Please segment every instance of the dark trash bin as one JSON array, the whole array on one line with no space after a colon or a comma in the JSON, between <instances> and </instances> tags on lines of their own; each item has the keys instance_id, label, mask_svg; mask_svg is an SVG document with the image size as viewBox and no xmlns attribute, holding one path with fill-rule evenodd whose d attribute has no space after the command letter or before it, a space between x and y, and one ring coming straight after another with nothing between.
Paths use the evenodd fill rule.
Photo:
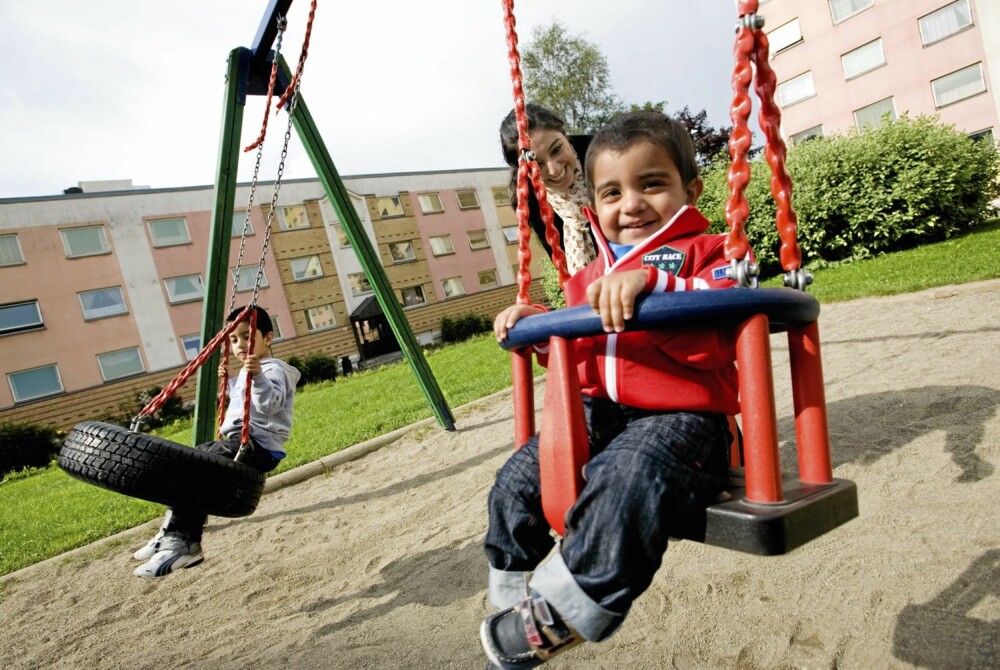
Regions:
<instances>
[{"instance_id":1,"label":"dark trash bin","mask_svg":"<svg viewBox=\"0 0 1000 670\"><path fill-rule=\"evenodd\" d=\"M353 365L351 360L349 356L343 356L341 360L342 371L345 376L353 372Z\"/></svg>"}]
</instances>

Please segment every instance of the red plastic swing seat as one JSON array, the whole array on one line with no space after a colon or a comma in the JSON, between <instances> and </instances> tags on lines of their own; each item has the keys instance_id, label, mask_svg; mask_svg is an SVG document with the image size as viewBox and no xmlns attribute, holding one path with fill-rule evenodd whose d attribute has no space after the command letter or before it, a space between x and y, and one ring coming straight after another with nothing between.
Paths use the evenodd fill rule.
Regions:
<instances>
[{"instance_id":1,"label":"red plastic swing seat","mask_svg":"<svg viewBox=\"0 0 1000 670\"><path fill-rule=\"evenodd\" d=\"M704 516L683 520L678 536L759 555L784 554L858 516L857 490L853 482L832 477L818 332L819 303L810 295L790 289L728 289L649 295L640 299L630 329L682 328L698 324L730 329L735 336L743 434L744 468L732 470L730 486L720 501L706 508ZM523 444L534 432L534 407L531 368L531 345L549 343L549 363L539 440L543 511L551 527L563 535L566 514L583 488L582 467L590 457L580 389L570 339L603 333L599 318L587 305L521 319L510 331L503 346L514 353L515 444ZM788 332L798 463L797 476L781 474L769 335L773 332Z\"/></svg>"}]
</instances>

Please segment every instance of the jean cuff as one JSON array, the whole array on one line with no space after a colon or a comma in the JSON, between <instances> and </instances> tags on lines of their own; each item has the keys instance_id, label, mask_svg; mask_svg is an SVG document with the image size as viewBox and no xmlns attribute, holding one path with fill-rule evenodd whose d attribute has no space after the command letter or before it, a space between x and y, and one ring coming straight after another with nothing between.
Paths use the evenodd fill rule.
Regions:
<instances>
[{"instance_id":1,"label":"jean cuff","mask_svg":"<svg viewBox=\"0 0 1000 670\"><path fill-rule=\"evenodd\" d=\"M571 625L585 639L592 642L598 642L608 638L615 632L624 620L624 616L607 610L587 595L577 583L565 563L560 553L554 552L535 571L529 585L551 605L567 623Z\"/></svg>"},{"instance_id":2,"label":"jean cuff","mask_svg":"<svg viewBox=\"0 0 1000 670\"><path fill-rule=\"evenodd\" d=\"M488 595L490 604L494 607L501 610L512 607L526 598L528 594L527 583L530 573L521 571L505 571L489 566L488 585Z\"/></svg>"}]
</instances>

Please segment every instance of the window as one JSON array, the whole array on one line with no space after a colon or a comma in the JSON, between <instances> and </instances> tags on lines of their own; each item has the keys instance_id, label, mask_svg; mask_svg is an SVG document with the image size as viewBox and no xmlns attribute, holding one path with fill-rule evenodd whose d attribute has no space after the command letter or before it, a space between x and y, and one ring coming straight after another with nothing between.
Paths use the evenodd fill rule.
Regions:
<instances>
[{"instance_id":1,"label":"window","mask_svg":"<svg viewBox=\"0 0 1000 670\"><path fill-rule=\"evenodd\" d=\"M841 22L873 6L875 0L830 0L830 4L833 21L836 24Z\"/></svg>"},{"instance_id":2,"label":"window","mask_svg":"<svg viewBox=\"0 0 1000 670\"><path fill-rule=\"evenodd\" d=\"M44 325L37 300L0 306L0 335L44 328Z\"/></svg>"},{"instance_id":3,"label":"window","mask_svg":"<svg viewBox=\"0 0 1000 670\"><path fill-rule=\"evenodd\" d=\"M103 379L109 381L134 375L144 372L144 367L140 356L138 347L131 348L97 355Z\"/></svg>"},{"instance_id":4,"label":"window","mask_svg":"<svg viewBox=\"0 0 1000 670\"><path fill-rule=\"evenodd\" d=\"M390 255L394 263L402 263L412 261L416 259L413 245L409 240L404 242L390 243L388 246Z\"/></svg>"},{"instance_id":5,"label":"window","mask_svg":"<svg viewBox=\"0 0 1000 670\"><path fill-rule=\"evenodd\" d=\"M518 226L506 226L508 227L503 227L502 231L503 231L507 244L518 244Z\"/></svg>"},{"instance_id":6,"label":"window","mask_svg":"<svg viewBox=\"0 0 1000 670\"><path fill-rule=\"evenodd\" d=\"M256 283L259 265L251 265L249 266L244 266L240 268L238 278L236 268L231 268L231 274L236 285L235 291L240 292L252 291ZM263 288L269 287L269 283L263 270L260 270L261 274L259 287Z\"/></svg>"},{"instance_id":7,"label":"window","mask_svg":"<svg viewBox=\"0 0 1000 670\"><path fill-rule=\"evenodd\" d=\"M798 18L797 18L775 29L767 34L770 45L770 52L772 55L798 44L803 41Z\"/></svg>"},{"instance_id":8,"label":"window","mask_svg":"<svg viewBox=\"0 0 1000 670\"><path fill-rule=\"evenodd\" d=\"M480 289L485 288L494 287L498 285L496 273L496 270L488 270L486 271L480 271L478 274Z\"/></svg>"},{"instance_id":9,"label":"window","mask_svg":"<svg viewBox=\"0 0 1000 670\"><path fill-rule=\"evenodd\" d=\"M200 334L193 334L189 335L181 336L181 343L183 348L186 361L194 360L200 352L201 348L200 339Z\"/></svg>"},{"instance_id":10,"label":"window","mask_svg":"<svg viewBox=\"0 0 1000 670\"><path fill-rule=\"evenodd\" d=\"M842 55L842 63L846 79L851 79L886 64L881 38L879 38Z\"/></svg>"},{"instance_id":11,"label":"window","mask_svg":"<svg viewBox=\"0 0 1000 670\"><path fill-rule=\"evenodd\" d=\"M422 213L426 214L442 212L444 210L439 194L435 192L436 193L419 194L418 199Z\"/></svg>"},{"instance_id":12,"label":"window","mask_svg":"<svg viewBox=\"0 0 1000 670\"><path fill-rule=\"evenodd\" d=\"M169 302L173 304L203 299L204 290L201 276L197 274L185 276L165 279L164 282L167 290Z\"/></svg>"},{"instance_id":13,"label":"window","mask_svg":"<svg viewBox=\"0 0 1000 670\"><path fill-rule=\"evenodd\" d=\"M185 218L169 218L171 219L149 220L148 224L154 248L172 246L192 243L189 233Z\"/></svg>"},{"instance_id":14,"label":"window","mask_svg":"<svg viewBox=\"0 0 1000 670\"><path fill-rule=\"evenodd\" d=\"M495 206L510 206L510 192L509 187L505 186L501 187L492 187L492 193Z\"/></svg>"},{"instance_id":15,"label":"window","mask_svg":"<svg viewBox=\"0 0 1000 670\"><path fill-rule=\"evenodd\" d=\"M401 296L403 307L411 307L425 304L426 302L423 287L418 285L418 286L403 288L401 291Z\"/></svg>"},{"instance_id":16,"label":"window","mask_svg":"<svg viewBox=\"0 0 1000 670\"><path fill-rule=\"evenodd\" d=\"M962 30L973 24L969 0L957 0L919 19L918 22L923 45L928 46Z\"/></svg>"},{"instance_id":17,"label":"window","mask_svg":"<svg viewBox=\"0 0 1000 670\"><path fill-rule=\"evenodd\" d=\"M273 341L277 341L283 338L282 337L279 321L276 315L271 314L271 319L274 337L273 336Z\"/></svg>"},{"instance_id":18,"label":"window","mask_svg":"<svg viewBox=\"0 0 1000 670\"><path fill-rule=\"evenodd\" d=\"M475 190L471 189L464 190L460 190L456 192L460 208L461 209L470 209L479 208L479 202Z\"/></svg>"},{"instance_id":19,"label":"window","mask_svg":"<svg viewBox=\"0 0 1000 670\"><path fill-rule=\"evenodd\" d=\"M884 116L888 114L889 120L895 120L896 115L892 98L888 98L854 111L855 122L858 128L862 128L866 126L876 126L881 124Z\"/></svg>"},{"instance_id":20,"label":"window","mask_svg":"<svg viewBox=\"0 0 1000 670\"><path fill-rule=\"evenodd\" d=\"M464 285L461 277L452 277L442 281L442 286L445 298L449 298L466 294L465 293Z\"/></svg>"},{"instance_id":21,"label":"window","mask_svg":"<svg viewBox=\"0 0 1000 670\"><path fill-rule=\"evenodd\" d=\"M69 258L103 254L111 252L102 226L83 227L60 230L66 255Z\"/></svg>"},{"instance_id":22,"label":"window","mask_svg":"<svg viewBox=\"0 0 1000 670\"><path fill-rule=\"evenodd\" d=\"M310 332L336 327L336 319L334 310L332 305L327 304L321 306L309 308L305 310L305 317L308 328Z\"/></svg>"},{"instance_id":23,"label":"window","mask_svg":"<svg viewBox=\"0 0 1000 670\"><path fill-rule=\"evenodd\" d=\"M23 264L24 258L16 235L0 235L0 266L9 266Z\"/></svg>"},{"instance_id":24,"label":"window","mask_svg":"<svg viewBox=\"0 0 1000 670\"><path fill-rule=\"evenodd\" d=\"M970 134L969 138L974 141L987 141L991 144L995 145L993 133L992 129L987 129L979 131Z\"/></svg>"},{"instance_id":25,"label":"window","mask_svg":"<svg viewBox=\"0 0 1000 670\"><path fill-rule=\"evenodd\" d=\"M793 145L798 145L810 139L819 138L823 137L822 125L818 125L791 135L790 140Z\"/></svg>"},{"instance_id":26,"label":"window","mask_svg":"<svg viewBox=\"0 0 1000 670\"><path fill-rule=\"evenodd\" d=\"M128 312L122 291L120 287L112 287L103 289L82 292L78 294L83 311L83 315L86 320L96 319L125 314Z\"/></svg>"},{"instance_id":27,"label":"window","mask_svg":"<svg viewBox=\"0 0 1000 670\"><path fill-rule=\"evenodd\" d=\"M8 374L8 380L15 402L22 402L45 396L61 393L63 388L56 364Z\"/></svg>"},{"instance_id":28,"label":"window","mask_svg":"<svg viewBox=\"0 0 1000 670\"><path fill-rule=\"evenodd\" d=\"M981 63L977 63L932 81L931 83L936 106L941 107L957 102L985 91L986 89Z\"/></svg>"},{"instance_id":29,"label":"window","mask_svg":"<svg viewBox=\"0 0 1000 670\"><path fill-rule=\"evenodd\" d=\"M291 259L290 265L294 281L301 281L325 276L322 267L319 255Z\"/></svg>"},{"instance_id":30,"label":"window","mask_svg":"<svg viewBox=\"0 0 1000 670\"><path fill-rule=\"evenodd\" d=\"M243 238L244 226L246 224L246 235L250 236L254 234L252 220L247 217L247 211L242 212L234 212L232 220L232 229L231 233L233 238Z\"/></svg>"},{"instance_id":31,"label":"window","mask_svg":"<svg viewBox=\"0 0 1000 670\"><path fill-rule=\"evenodd\" d=\"M281 229L286 230L302 229L310 227L305 206L303 205L279 207L279 221Z\"/></svg>"},{"instance_id":32,"label":"window","mask_svg":"<svg viewBox=\"0 0 1000 670\"><path fill-rule=\"evenodd\" d=\"M353 297L367 294L372 292L373 290L368 279L364 273L356 273L348 275Z\"/></svg>"},{"instance_id":33,"label":"window","mask_svg":"<svg viewBox=\"0 0 1000 670\"><path fill-rule=\"evenodd\" d=\"M377 198L376 205L380 218L384 219L388 218L401 217L405 215L405 211L402 205L400 198L396 196Z\"/></svg>"},{"instance_id":34,"label":"window","mask_svg":"<svg viewBox=\"0 0 1000 670\"><path fill-rule=\"evenodd\" d=\"M430 237L429 240L431 247L432 254L435 256L439 256L453 254L454 250L450 236L451 235L441 235L443 236Z\"/></svg>"},{"instance_id":35,"label":"window","mask_svg":"<svg viewBox=\"0 0 1000 670\"><path fill-rule=\"evenodd\" d=\"M485 230L476 230L472 231L468 231L467 233L470 249L475 250L489 248L490 244Z\"/></svg>"},{"instance_id":36,"label":"window","mask_svg":"<svg viewBox=\"0 0 1000 670\"><path fill-rule=\"evenodd\" d=\"M351 246L350 241L342 224L334 224L334 228L336 235L340 248L347 248Z\"/></svg>"},{"instance_id":37,"label":"window","mask_svg":"<svg viewBox=\"0 0 1000 670\"><path fill-rule=\"evenodd\" d=\"M778 86L778 90L779 100L782 107L786 107L805 99L812 97L816 94L813 82L811 71L798 76L783 83Z\"/></svg>"}]
</instances>

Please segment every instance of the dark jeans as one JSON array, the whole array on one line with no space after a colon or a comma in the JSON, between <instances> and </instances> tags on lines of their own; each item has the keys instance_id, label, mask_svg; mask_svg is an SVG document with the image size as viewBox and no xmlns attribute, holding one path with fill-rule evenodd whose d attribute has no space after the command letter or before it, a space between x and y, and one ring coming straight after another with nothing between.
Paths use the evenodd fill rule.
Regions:
<instances>
[{"instance_id":1,"label":"dark jeans","mask_svg":"<svg viewBox=\"0 0 1000 670\"><path fill-rule=\"evenodd\" d=\"M175 507L168 512L167 519L162 531L169 533L176 533L181 535L191 542L200 542L204 526L207 521L207 514L201 510L180 509ZM242 457L241 462L250 467L261 472L268 472L276 468L280 461L272 456L270 452L258 446L251 438L251 449ZM240 436L233 438L196 445L196 449L221 456L233 461L240 450Z\"/></svg>"},{"instance_id":2,"label":"dark jeans","mask_svg":"<svg viewBox=\"0 0 1000 670\"><path fill-rule=\"evenodd\" d=\"M590 434L591 458L584 470L586 482L581 495L566 516L566 535L558 550L573 580L594 603L610 613L624 617L634 600L648 587L659 566L677 520L711 503L727 485L730 435L726 416L718 414L640 410L604 400L585 398L585 413ZM514 572L534 570L555 545L541 507L537 435L513 454L499 472L488 499L489 522L484 549L492 569Z\"/></svg>"}]
</instances>

